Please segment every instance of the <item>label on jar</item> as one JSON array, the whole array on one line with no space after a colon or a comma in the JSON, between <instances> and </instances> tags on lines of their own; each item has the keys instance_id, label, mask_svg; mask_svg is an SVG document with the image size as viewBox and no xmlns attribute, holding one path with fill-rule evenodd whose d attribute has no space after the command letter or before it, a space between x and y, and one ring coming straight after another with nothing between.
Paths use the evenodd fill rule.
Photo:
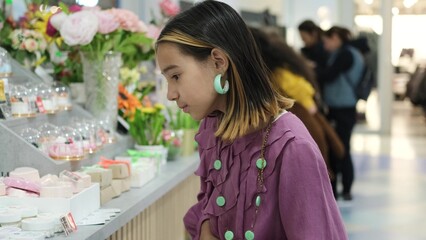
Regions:
<instances>
[{"instance_id":1,"label":"label on jar","mask_svg":"<svg viewBox=\"0 0 426 240\"><path fill-rule=\"evenodd\" d=\"M6 84L7 79L0 79L0 103L6 102L6 90L7 82Z\"/></svg>"},{"instance_id":2,"label":"label on jar","mask_svg":"<svg viewBox=\"0 0 426 240\"><path fill-rule=\"evenodd\" d=\"M46 111L46 110L43 103L44 103L44 102L41 97L38 96L36 99L36 104L38 109L40 113L45 113Z\"/></svg>"}]
</instances>

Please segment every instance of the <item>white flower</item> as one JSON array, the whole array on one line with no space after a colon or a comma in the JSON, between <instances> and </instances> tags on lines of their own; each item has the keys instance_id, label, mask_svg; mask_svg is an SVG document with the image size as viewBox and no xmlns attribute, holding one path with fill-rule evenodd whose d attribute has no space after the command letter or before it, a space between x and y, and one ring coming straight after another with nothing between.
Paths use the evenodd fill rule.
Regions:
<instances>
[{"instance_id":1,"label":"white flower","mask_svg":"<svg viewBox=\"0 0 426 240\"><path fill-rule=\"evenodd\" d=\"M61 27L60 32L61 36L64 38L64 42L70 46L81 45L86 45L90 43L97 32L99 24L97 16L93 12L89 11L80 11L70 15L64 22Z\"/></svg>"},{"instance_id":2,"label":"white flower","mask_svg":"<svg viewBox=\"0 0 426 240\"><path fill-rule=\"evenodd\" d=\"M23 42L26 50L30 52L34 52L35 51L38 49L38 45L36 41L34 39L30 38L27 39Z\"/></svg>"}]
</instances>

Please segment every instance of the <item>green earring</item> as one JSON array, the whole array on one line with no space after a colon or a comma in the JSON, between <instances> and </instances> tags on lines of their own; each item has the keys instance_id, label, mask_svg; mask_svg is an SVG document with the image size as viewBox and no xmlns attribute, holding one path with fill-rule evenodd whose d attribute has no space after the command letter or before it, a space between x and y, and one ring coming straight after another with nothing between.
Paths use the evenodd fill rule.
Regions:
<instances>
[{"instance_id":1,"label":"green earring","mask_svg":"<svg viewBox=\"0 0 426 240\"><path fill-rule=\"evenodd\" d=\"M225 85L222 89L221 82L221 74L217 74L214 80L214 87L216 92L220 94L226 94L228 92L229 88L229 81L227 80L225 80Z\"/></svg>"}]
</instances>

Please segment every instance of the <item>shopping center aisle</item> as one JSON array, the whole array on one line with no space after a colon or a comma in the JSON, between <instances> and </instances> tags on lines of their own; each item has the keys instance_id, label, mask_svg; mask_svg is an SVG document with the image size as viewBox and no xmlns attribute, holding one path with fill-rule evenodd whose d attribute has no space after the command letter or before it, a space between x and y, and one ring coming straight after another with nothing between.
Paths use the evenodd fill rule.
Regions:
<instances>
[{"instance_id":1,"label":"shopping center aisle","mask_svg":"<svg viewBox=\"0 0 426 240\"><path fill-rule=\"evenodd\" d=\"M375 134L354 133L352 141L356 177L353 189L354 200L350 203L338 201L348 231L350 240L413 240L426 239L426 121L421 110L412 107L410 103L401 101L394 104L392 131L392 137Z\"/></svg>"}]
</instances>

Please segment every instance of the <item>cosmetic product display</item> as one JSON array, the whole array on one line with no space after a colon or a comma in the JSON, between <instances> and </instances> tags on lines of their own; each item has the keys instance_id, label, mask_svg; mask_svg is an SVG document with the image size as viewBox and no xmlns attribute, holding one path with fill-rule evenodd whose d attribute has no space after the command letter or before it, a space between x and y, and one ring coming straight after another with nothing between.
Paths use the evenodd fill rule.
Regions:
<instances>
[{"instance_id":1,"label":"cosmetic product display","mask_svg":"<svg viewBox=\"0 0 426 240\"><path fill-rule=\"evenodd\" d=\"M15 169L9 173L9 176L15 178L23 178L23 179L35 182L39 181L40 179L39 171L37 169L29 167L20 167Z\"/></svg>"},{"instance_id":2,"label":"cosmetic product display","mask_svg":"<svg viewBox=\"0 0 426 240\"><path fill-rule=\"evenodd\" d=\"M21 214L15 210L10 209L6 208L0 208L0 226L3 227L9 226L14 227L20 227L21 218Z\"/></svg>"},{"instance_id":3,"label":"cosmetic product display","mask_svg":"<svg viewBox=\"0 0 426 240\"><path fill-rule=\"evenodd\" d=\"M38 129L40 133L40 136L38 141L40 145L39 144L39 149L47 155L49 155L49 149L51 145L55 142L58 137L59 139L59 128L56 126L52 124L48 123L43 123Z\"/></svg>"},{"instance_id":4,"label":"cosmetic product display","mask_svg":"<svg viewBox=\"0 0 426 240\"><path fill-rule=\"evenodd\" d=\"M81 178L80 176L76 174L66 170L63 170L59 175L59 179L64 182L70 183L72 185L73 193L77 193L81 191L85 188L85 183Z\"/></svg>"},{"instance_id":5,"label":"cosmetic product display","mask_svg":"<svg viewBox=\"0 0 426 240\"><path fill-rule=\"evenodd\" d=\"M39 138L40 140L40 132L37 130L33 128L25 128L20 132L20 136L26 141L35 147L38 148L40 147Z\"/></svg>"},{"instance_id":6,"label":"cosmetic product display","mask_svg":"<svg viewBox=\"0 0 426 240\"><path fill-rule=\"evenodd\" d=\"M0 239L5 240L9 240L11 235L17 233L22 231L21 228L17 227L5 226L7 227L0 227Z\"/></svg>"},{"instance_id":7,"label":"cosmetic product display","mask_svg":"<svg viewBox=\"0 0 426 240\"><path fill-rule=\"evenodd\" d=\"M3 182L3 179L1 179L0 182L0 196L2 196L6 195L6 186Z\"/></svg>"},{"instance_id":8,"label":"cosmetic product display","mask_svg":"<svg viewBox=\"0 0 426 240\"><path fill-rule=\"evenodd\" d=\"M56 229L55 228L55 219L51 218L41 217L34 217L36 218L31 218L22 220L21 225L22 230L27 231L31 231L43 233L46 237L50 237L54 235Z\"/></svg>"},{"instance_id":9,"label":"cosmetic product display","mask_svg":"<svg viewBox=\"0 0 426 240\"><path fill-rule=\"evenodd\" d=\"M56 94L56 102L57 106L60 111L68 111L72 109L72 105L70 91L68 87L58 82L55 82L52 87L54 90Z\"/></svg>"},{"instance_id":10,"label":"cosmetic product display","mask_svg":"<svg viewBox=\"0 0 426 240\"><path fill-rule=\"evenodd\" d=\"M58 109L56 101L56 93L49 85L43 84L39 84L38 87L38 91L36 94L36 103L40 113L52 114L57 113Z\"/></svg>"},{"instance_id":11,"label":"cosmetic product display","mask_svg":"<svg viewBox=\"0 0 426 240\"><path fill-rule=\"evenodd\" d=\"M75 129L82 137L82 141L84 152L87 154L92 154L97 150L96 139L96 134L94 130L85 122L77 122L79 121L72 123L71 127Z\"/></svg>"},{"instance_id":12,"label":"cosmetic product display","mask_svg":"<svg viewBox=\"0 0 426 240\"><path fill-rule=\"evenodd\" d=\"M13 117L35 117L36 115L37 110L34 106L36 105L31 101L34 97L34 95L28 91L28 89L21 85L10 85L10 95L11 109L11 113Z\"/></svg>"},{"instance_id":13,"label":"cosmetic product display","mask_svg":"<svg viewBox=\"0 0 426 240\"><path fill-rule=\"evenodd\" d=\"M102 188L106 187L110 185L112 180L112 171L111 169L107 169L92 167L88 168L83 168L83 172L91 176L91 181L99 183L100 187Z\"/></svg>"},{"instance_id":14,"label":"cosmetic product display","mask_svg":"<svg viewBox=\"0 0 426 240\"><path fill-rule=\"evenodd\" d=\"M54 185L42 185L40 191L40 197L43 198L69 198L73 196L74 189L72 183L68 182L65 182L59 181Z\"/></svg>"},{"instance_id":15,"label":"cosmetic product display","mask_svg":"<svg viewBox=\"0 0 426 240\"><path fill-rule=\"evenodd\" d=\"M10 99L9 82L10 78L12 75L12 71L11 58L9 54L5 49L0 47L0 119L5 119L9 118L11 114L10 109Z\"/></svg>"},{"instance_id":16,"label":"cosmetic product display","mask_svg":"<svg viewBox=\"0 0 426 240\"><path fill-rule=\"evenodd\" d=\"M71 127L64 126L59 128L59 136L49 147L49 155L52 159L57 160L61 160L76 161L84 159L84 153L81 135Z\"/></svg>"},{"instance_id":17,"label":"cosmetic product display","mask_svg":"<svg viewBox=\"0 0 426 240\"><path fill-rule=\"evenodd\" d=\"M18 232L14 233L9 236L9 240L44 240L45 238L45 234L41 232L29 231L20 231L22 232Z\"/></svg>"},{"instance_id":18,"label":"cosmetic product display","mask_svg":"<svg viewBox=\"0 0 426 240\"><path fill-rule=\"evenodd\" d=\"M36 194L40 193L40 184L36 181L27 180L22 178L16 177L5 177L3 181L6 186L10 188L13 188L26 191L32 193L36 193ZM10 190L12 189L7 189Z\"/></svg>"},{"instance_id":19,"label":"cosmetic product display","mask_svg":"<svg viewBox=\"0 0 426 240\"><path fill-rule=\"evenodd\" d=\"M15 211L18 213L20 213L22 219L32 218L37 216L38 212L38 210L36 207L20 205L11 205L6 207L9 209Z\"/></svg>"}]
</instances>

